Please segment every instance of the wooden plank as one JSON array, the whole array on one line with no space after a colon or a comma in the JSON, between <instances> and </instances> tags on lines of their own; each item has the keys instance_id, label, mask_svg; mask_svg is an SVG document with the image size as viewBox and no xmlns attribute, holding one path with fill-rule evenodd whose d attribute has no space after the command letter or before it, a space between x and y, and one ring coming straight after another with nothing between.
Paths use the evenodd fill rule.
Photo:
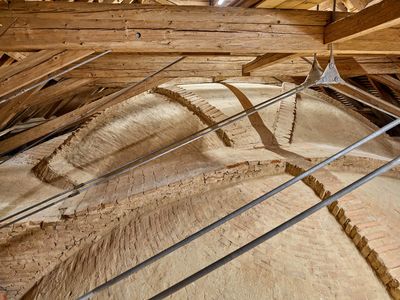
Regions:
<instances>
[{"instance_id":1,"label":"wooden plank","mask_svg":"<svg viewBox=\"0 0 400 300\"><path fill-rule=\"evenodd\" d=\"M229 6L242 7L248 8L256 6L259 2L263 2L260 0L240 0L234 3Z\"/></svg>"},{"instance_id":2,"label":"wooden plank","mask_svg":"<svg viewBox=\"0 0 400 300\"><path fill-rule=\"evenodd\" d=\"M299 56L302 54L294 53L268 53L258 57L254 60L244 65L242 71L243 75L250 75L251 72L259 70L272 65L275 64L283 62Z\"/></svg>"},{"instance_id":3,"label":"wooden plank","mask_svg":"<svg viewBox=\"0 0 400 300\"><path fill-rule=\"evenodd\" d=\"M72 78L90 78L103 79L95 83L116 82L121 78L129 79L131 76L131 82L137 82L139 78L144 78L148 74L157 70L160 64L165 64L171 61L176 56L148 55L136 55L132 53L126 54L112 53L66 74L65 77ZM164 73L164 77L214 77L218 76L227 77L237 77L242 76L242 66L252 61L256 57L246 56L197 56L195 57L188 57L177 66L173 66ZM347 57L337 56L336 63L340 73L344 76L360 76L370 74L392 74L400 72L400 61L397 57L369 56L363 56ZM309 64L299 57L288 60L284 60L256 70L250 71L253 76L290 76L294 74L298 76L306 76L310 68ZM326 66L329 58L320 56L319 60L322 66ZM306 56L309 60L313 57Z\"/></svg>"},{"instance_id":4,"label":"wooden plank","mask_svg":"<svg viewBox=\"0 0 400 300\"><path fill-rule=\"evenodd\" d=\"M9 103L7 103L1 107L0 112L0 129L3 129L14 117L18 115L19 110L18 109L18 102L21 101L30 101L28 100L39 91L43 86L44 85L42 85L26 93L15 98L15 102L10 105L6 105Z\"/></svg>"},{"instance_id":5,"label":"wooden plank","mask_svg":"<svg viewBox=\"0 0 400 300\"><path fill-rule=\"evenodd\" d=\"M286 0L286 1L282 3L279 5L275 6L275 8L282 9L290 9L294 8L299 5L303 3L305 1L303 0Z\"/></svg>"},{"instance_id":6,"label":"wooden plank","mask_svg":"<svg viewBox=\"0 0 400 300\"><path fill-rule=\"evenodd\" d=\"M398 0L383 0L383 1L373 6L367 8L355 14L336 21L326 27L324 38L325 43L342 42L380 30L400 24L400 6Z\"/></svg>"},{"instance_id":7,"label":"wooden plank","mask_svg":"<svg viewBox=\"0 0 400 300\"><path fill-rule=\"evenodd\" d=\"M48 51L44 50L36 53L31 56L30 59L24 62L18 62L7 68L3 68L0 72L0 81L2 81L6 80L14 75L19 73L23 71L41 64L42 63L63 52L63 50L50 50ZM16 60L19 60L11 56L10 54L9 56Z\"/></svg>"},{"instance_id":8,"label":"wooden plank","mask_svg":"<svg viewBox=\"0 0 400 300\"><path fill-rule=\"evenodd\" d=\"M39 64L29 68L18 72L11 76L4 79L0 82L0 97L8 94L29 84L37 81L44 78L48 75L69 65L93 53L93 51L89 50L81 50L75 51L71 50L67 50L56 54L50 57L50 58ZM23 66L25 61L21 62ZM12 69L8 71L13 71L12 65L11 68Z\"/></svg>"},{"instance_id":9,"label":"wooden plank","mask_svg":"<svg viewBox=\"0 0 400 300\"><path fill-rule=\"evenodd\" d=\"M136 86L125 90L121 93L120 91L113 93L94 102L88 104L73 111L39 125L2 141L0 141L0 154L2 155L25 144L38 139L52 132L57 129L82 120L82 118L86 118L91 115L128 99L155 87L167 81L167 79L163 78L160 74L142 82Z\"/></svg>"},{"instance_id":10,"label":"wooden plank","mask_svg":"<svg viewBox=\"0 0 400 300\"><path fill-rule=\"evenodd\" d=\"M351 12L355 11L359 11L365 8L367 5L369 1L370 0L342 0L343 4L347 7L348 11L352 11Z\"/></svg>"},{"instance_id":11,"label":"wooden plank","mask_svg":"<svg viewBox=\"0 0 400 300\"><path fill-rule=\"evenodd\" d=\"M346 84L339 84L335 85L328 86L332 89L347 96L360 102L368 106L376 107L385 111L397 117L400 117L400 107L394 105L375 96L359 88L352 85Z\"/></svg>"},{"instance_id":12,"label":"wooden plank","mask_svg":"<svg viewBox=\"0 0 400 300\"><path fill-rule=\"evenodd\" d=\"M337 56L335 59L336 65L341 75L345 77L361 76L371 74L385 74L400 72L400 65L393 59L387 57L373 56L363 56L347 57ZM294 73L297 76L306 76L310 69L310 64L301 58L296 58L292 60L282 62L250 73L254 76L293 76ZM318 59L322 67L326 66L328 62L328 57L320 57ZM312 57L307 56L307 60L312 60Z\"/></svg>"},{"instance_id":13,"label":"wooden plank","mask_svg":"<svg viewBox=\"0 0 400 300\"><path fill-rule=\"evenodd\" d=\"M304 0L303 3L300 4L292 8L297 9L309 9L314 7L324 2L326 0Z\"/></svg>"},{"instance_id":14,"label":"wooden plank","mask_svg":"<svg viewBox=\"0 0 400 300\"><path fill-rule=\"evenodd\" d=\"M396 91L400 92L400 80L397 79L389 75L371 75L370 77L374 80L383 84L387 86Z\"/></svg>"},{"instance_id":15,"label":"wooden plank","mask_svg":"<svg viewBox=\"0 0 400 300\"><path fill-rule=\"evenodd\" d=\"M0 120L5 121L0 123L0 127L1 127L18 113L27 108L37 105L47 105L64 99L67 97L71 97L75 94L82 91L81 88L87 85L94 80L85 78L83 79L69 79L61 81L58 83L53 85L33 94L32 93L24 94L13 99L3 105L0 109ZM89 89L90 87L85 88Z\"/></svg>"},{"instance_id":16,"label":"wooden plank","mask_svg":"<svg viewBox=\"0 0 400 300\"><path fill-rule=\"evenodd\" d=\"M32 53L26 52L7 52L6 54L11 57L18 61L20 61L25 59Z\"/></svg>"},{"instance_id":17,"label":"wooden plank","mask_svg":"<svg viewBox=\"0 0 400 300\"><path fill-rule=\"evenodd\" d=\"M259 8L274 8L279 5L285 2L287 0L265 0L256 6Z\"/></svg>"},{"instance_id":18,"label":"wooden plank","mask_svg":"<svg viewBox=\"0 0 400 300\"><path fill-rule=\"evenodd\" d=\"M17 18L13 17L15 18L10 17L12 18L2 18L0 21L0 36L1 36L16 22Z\"/></svg>"},{"instance_id":19,"label":"wooden plank","mask_svg":"<svg viewBox=\"0 0 400 300\"><path fill-rule=\"evenodd\" d=\"M1 70L13 64L16 61L13 58L9 57L0 65L0 70Z\"/></svg>"},{"instance_id":20,"label":"wooden plank","mask_svg":"<svg viewBox=\"0 0 400 300\"><path fill-rule=\"evenodd\" d=\"M11 4L9 9L0 9L0 20L4 17L17 17L17 21L0 38L0 51L28 51L44 49L82 49L99 51L110 50L114 52L126 52L201 53L260 54L265 53L309 53L326 51L328 46L323 43L324 28L330 19L330 12L299 10L254 9L226 7L148 6L72 3L31 2ZM382 35L380 43L373 43L375 37L370 37L367 41L349 40L345 46L336 47L337 53L387 53L400 54L400 40L392 37L399 34L400 29L395 28L394 31Z\"/></svg>"},{"instance_id":21,"label":"wooden plank","mask_svg":"<svg viewBox=\"0 0 400 300\"><path fill-rule=\"evenodd\" d=\"M0 20L4 17L17 17L17 21L0 39L0 50L15 51L46 49L93 49L97 51L110 50L121 52L137 52L238 53L255 53L280 52L284 53L303 52L311 53L318 50L326 50L327 46L323 44L323 31L330 18L330 12L323 12L299 10L284 10L253 9L225 7L145 6L73 3L28 2L24 3L11 4L9 9L0 10ZM136 34L140 32L140 39Z\"/></svg>"}]
</instances>

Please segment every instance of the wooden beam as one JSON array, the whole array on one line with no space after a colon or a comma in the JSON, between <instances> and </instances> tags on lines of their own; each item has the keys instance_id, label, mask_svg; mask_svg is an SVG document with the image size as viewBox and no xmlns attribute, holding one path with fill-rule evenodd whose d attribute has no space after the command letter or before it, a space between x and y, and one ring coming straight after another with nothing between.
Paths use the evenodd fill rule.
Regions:
<instances>
[{"instance_id":1,"label":"wooden beam","mask_svg":"<svg viewBox=\"0 0 400 300\"><path fill-rule=\"evenodd\" d=\"M32 55L31 59L21 61L11 66L2 72L0 72L0 97L9 94L14 91L37 81L56 71L61 69L93 53L91 50L80 50L76 51L70 50L60 52L58 51L42 51L37 54ZM44 54L45 59L40 61L40 63L32 65L32 60L36 60L37 57L41 55Z\"/></svg>"},{"instance_id":2,"label":"wooden beam","mask_svg":"<svg viewBox=\"0 0 400 300\"><path fill-rule=\"evenodd\" d=\"M322 42L323 30L330 17L330 13L311 11L293 11L261 10L241 8L222 7L142 6L101 4L73 3L28 2L22 3L10 4L10 8L0 10L0 20L4 17L17 17L17 20L0 39L0 50L15 51L43 49L93 49L101 51L110 49L114 52L183 52L250 53L274 52L262 50L271 48L284 49L307 49L310 53L317 49L326 49ZM139 28L136 30L127 30L127 28Z\"/></svg>"},{"instance_id":3,"label":"wooden beam","mask_svg":"<svg viewBox=\"0 0 400 300\"><path fill-rule=\"evenodd\" d=\"M260 2L262 2L262 0L241 0L237 1L233 4L229 6L239 7L243 7L248 8L255 6Z\"/></svg>"},{"instance_id":4,"label":"wooden beam","mask_svg":"<svg viewBox=\"0 0 400 300\"><path fill-rule=\"evenodd\" d=\"M96 113L146 91L155 87L169 80L164 78L160 74L143 81L139 84L133 87L129 88L113 93L94 102L88 104L75 110L54 119L48 121L35 127L13 136L0 142L0 155L3 155L17 148L42 137L60 128L74 124L75 122L79 122Z\"/></svg>"},{"instance_id":5,"label":"wooden beam","mask_svg":"<svg viewBox=\"0 0 400 300\"><path fill-rule=\"evenodd\" d=\"M172 53L215 53L257 55L265 53L309 53L326 51L328 46L323 43L324 28L329 22L331 14L329 12L300 10L253 9L226 7L148 6L119 5L80 3L40 2L12 3L0 10L0 20L4 17L17 17L17 21L0 38L0 51L28 51L44 49L82 49L100 51L153 53L157 52ZM347 53L400 53L400 41L393 41L392 37L385 36L387 44L360 45L352 42L346 46Z\"/></svg>"},{"instance_id":6,"label":"wooden beam","mask_svg":"<svg viewBox=\"0 0 400 300\"><path fill-rule=\"evenodd\" d=\"M398 92L400 92L400 80L397 79L389 75L371 75L370 77L374 80L381 83Z\"/></svg>"},{"instance_id":7,"label":"wooden beam","mask_svg":"<svg viewBox=\"0 0 400 300\"><path fill-rule=\"evenodd\" d=\"M6 54L16 60L19 61L26 59L31 53L27 52L7 52Z\"/></svg>"},{"instance_id":8,"label":"wooden beam","mask_svg":"<svg viewBox=\"0 0 400 300\"><path fill-rule=\"evenodd\" d=\"M262 8L274 8L279 5L283 4L286 0L265 0L263 1L257 5L257 7Z\"/></svg>"},{"instance_id":9,"label":"wooden beam","mask_svg":"<svg viewBox=\"0 0 400 300\"><path fill-rule=\"evenodd\" d=\"M349 84L339 84L335 85L328 86L332 89L338 92L358 101L366 105L381 109L393 115L393 116L400 117L400 107L394 105L375 96L359 88Z\"/></svg>"},{"instance_id":10,"label":"wooden beam","mask_svg":"<svg viewBox=\"0 0 400 300\"><path fill-rule=\"evenodd\" d=\"M343 4L347 7L348 11L352 11L350 12L356 11L360 11L366 7L369 1L370 0L342 0Z\"/></svg>"},{"instance_id":11,"label":"wooden beam","mask_svg":"<svg viewBox=\"0 0 400 300\"><path fill-rule=\"evenodd\" d=\"M250 62L243 66L242 71L243 75L250 75L251 72L259 70L269 66L289 60L296 57L300 56L302 54L294 53L268 53L258 57L254 60Z\"/></svg>"},{"instance_id":12,"label":"wooden beam","mask_svg":"<svg viewBox=\"0 0 400 300\"><path fill-rule=\"evenodd\" d=\"M336 21L326 27L324 38L325 43L342 42L380 30L400 24L400 6L398 0L383 0L383 1L375 5L365 9L355 14Z\"/></svg>"},{"instance_id":13,"label":"wooden beam","mask_svg":"<svg viewBox=\"0 0 400 300\"><path fill-rule=\"evenodd\" d=\"M297 9L309 9L314 7L324 2L326 0L303 0L303 2L292 8Z\"/></svg>"},{"instance_id":14,"label":"wooden beam","mask_svg":"<svg viewBox=\"0 0 400 300\"><path fill-rule=\"evenodd\" d=\"M72 97L74 93L75 94L82 91L82 87L84 87L93 81L93 79L82 78L84 79L69 79L61 81L36 93L32 94L30 93L21 95L11 100L0 107L0 128L6 124L3 122L7 122L17 114L26 108L31 107L37 105L47 105L64 99L68 97ZM91 88L90 87L86 87L86 90Z\"/></svg>"},{"instance_id":15,"label":"wooden beam","mask_svg":"<svg viewBox=\"0 0 400 300\"><path fill-rule=\"evenodd\" d=\"M15 118L21 110L18 109L18 104L20 101L24 101L28 102L43 86L43 85L40 86L31 90L26 93L15 98L12 100L16 100L12 103L6 103L1 106L0 111L0 129L2 129L7 125L9 125L9 122Z\"/></svg>"},{"instance_id":16,"label":"wooden beam","mask_svg":"<svg viewBox=\"0 0 400 300\"><path fill-rule=\"evenodd\" d=\"M30 59L24 62L19 62L15 63L12 67L4 68L0 71L0 82L3 81L7 80L11 77L21 72L39 65L49 60L53 57L63 52L63 50L54 50L48 51L44 50L36 53L32 55ZM11 57L16 60L14 57L9 55Z\"/></svg>"},{"instance_id":17,"label":"wooden beam","mask_svg":"<svg viewBox=\"0 0 400 300\"><path fill-rule=\"evenodd\" d=\"M15 18L2 18L0 21L0 36L1 36L14 24L17 19L17 18L13 17Z\"/></svg>"}]
</instances>

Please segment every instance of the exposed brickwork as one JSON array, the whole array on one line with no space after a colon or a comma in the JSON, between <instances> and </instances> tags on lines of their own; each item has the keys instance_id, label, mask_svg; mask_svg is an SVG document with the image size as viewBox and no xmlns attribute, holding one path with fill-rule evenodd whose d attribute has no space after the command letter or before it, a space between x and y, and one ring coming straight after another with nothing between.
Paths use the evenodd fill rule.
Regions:
<instances>
[{"instance_id":1,"label":"exposed brickwork","mask_svg":"<svg viewBox=\"0 0 400 300\"><path fill-rule=\"evenodd\" d=\"M178 86L172 86L167 88L165 87L161 88L161 87L154 89L155 92L162 94L180 103L196 114L200 119L204 120L204 122L210 126L214 125L219 122L229 117L218 109L210 104L204 99L192 92L184 89ZM217 131L217 133L227 146L234 146L238 139L238 135L244 134L245 130L238 125L234 123L227 126Z\"/></svg>"},{"instance_id":2,"label":"exposed brickwork","mask_svg":"<svg viewBox=\"0 0 400 300\"><path fill-rule=\"evenodd\" d=\"M280 174L284 172L285 165L284 161L255 161L237 163L218 170L209 172L152 189L127 197L130 181L133 177L127 174L109 184L103 184L98 187L102 189L107 188L113 189L115 194L120 195L111 202L103 203L99 201L84 210L74 211L70 215L65 214L63 220L49 223L43 222L31 222L0 230L0 260L2 264L0 271L0 278L1 286L6 289L11 299L20 296L44 275L49 272L58 264L72 255L81 248L86 247L98 240L109 231L116 226L135 217L138 209L144 212L148 209L155 210L159 205L174 201L174 197L182 197L206 191L214 184L234 182L254 177Z\"/></svg>"},{"instance_id":3,"label":"exposed brickwork","mask_svg":"<svg viewBox=\"0 0 400 300\"><path fill-rule=\"evenodd\" d=\"M176 294L173 299L196 299L200 298L239 299L250 297L259 299L278 298L294 298L299 295L309 298L321 297L327 299L335 296L339 298L374 298L387 299L388 296L370 271L364 267L364 261L355 253L347 240L341 238L342 234L333 219L329 218L327 211L323 211L245 255ZM40 298L44 296L66 299L73 299L89 289L179 240L196 230L291 177L260 177L249 179L242 178L235 166L238 181L231 181L222 173L204 177L207 182L205 191L196 183L196 194L189 195L190 186L182 185L178 191L185 193L157 200L157 206L147 207L127 223L116 227L93 245L82 249L59 265L31 290L31 297ZM195 242L184 249L166 257L157 263L99 295L96 299L146 299L168 286L258 236L262 233L318 201L302 183L296 186L227 224ZM239 168L246 170L245 164Z\"/></svg>"},{"instance_id":4,"label":"exposed brickwork","mask_svg":"<svg viewBox=\"0 0 400 300\"><path fill-rule=\"evenodd\" d=\"M278 142L279 146L288 146L291 142L294 128L296 113L296 101L297 95L293 95L280 101L279 108L277 111L274 123L274 134ZM286 92L289 90L294 88L296 85L288 83L282 83L282 93Z\"/></svg>"},{"instance_id":5,"label":"exposed brickwork","mask_svg":"<svg viewBox=\"0 0 400 300\"><path fill-rule=\"evenodd\" d=\"M344 197L330 206L329 210L342 227L344 231L353 242L361 254L367 261L390 293L396 300L400 298L399 276L398 269L400 265L400 243L395 239L390 231L385 225L384 219L375 213L358 197L356 197L352 194L349 194ZM305 179L304 182L311 187L320 198L324 199L344 187L344 184L336 177L326 170L319 170ZM289 161L286 170L290 175L297 176L314 165L304 160Z\"/></svg>"},{"instance_id":6,"label":"exposed brickwork","mask_svg":"<svg viewBox=\"0 0 400 300\"><path fill-rule=\"evenodd\" d=\"M0 232L0 286L5 288L10 299L19 298L30 288L27 298L69 299L98 284L203 226L290 178L285 172L295 175L324 157L317 149L305 154L307 160L285 162L296 155L296 147L290 148L296 121L296 98L280 103L274 127L275 136L285 148L267 151L254 124L245 119L233 126L227 126L203 144L193 144L182 152L177 152L106 182L64 203L53 219L45 218L39 222L26 222ZM324 210L261 246L250 254L232 262L230 269L218 271L175 295L176 299L210 298L249 299L249 289L256 291L252 296L258 299L274 298L289 299L298 297L309 298L363 298L385 299L388 295L371 270L339 228L339 224L371 265L393 297L398 299L399 247L379 215L365 207L359 195L344 199L330 208L338 223ZM229 224L191 248L123 283L123 288L119 285L99 297L120 299L151 296L162 288L234 249L318 201L308 188L300 183ZM124 148L124 138L160 130L160 122L188 134L187 128L198 130L226 118L224 113L194 93L178 87L156 89L160 102L177 111L170 120L184 115L189 117L183 121L175 123L162 119L164 112L152 123L146 123L152 116L141 119L131 118L128 133L120 138L110 129L92 142L107 149L107 138L116 143L115 149ZM44 180L57 181L64 167L82 172L87 162L75 158L74 148L92 138L91 133L102 129L109 122L120 122L120 116L133 114L144 107L150 110L155 105L146 98L127 114L128 106L120 105L87 123L72 135L35 170ZM327 170L367 172L382 164L385 157L380 157L378 151L377 159L350 156L333 163ZM325 169L304 180L322 199L345 185ZM132 156L141 151L148 153L158 143L179 140L180 136L172 132L154 141L147 135L142 147L128 151ZM270 131L275 116L273 107L263 118ZM61 186L71 186L79 181L62 176ZM66 159L53 169L49 162L64 155ZM325 96L312 90L303 93L321 100ZM37 159L50 154L51 147L44 152L38 151ZM389 175L400 179L400 167ZM354 113L364 127L374 128ZM89 168L86 177L92 177L98 171ZM385 137L382 147L394 148ZM104 151L105 156L118 158L119 152L114 155ZM220 105L231 113L230 106ZM235 107L243 109L239 102ZM89 150L82 154L92 155ZM123 128L129 125L121 122Z\"/></svg>"}]
</instances>

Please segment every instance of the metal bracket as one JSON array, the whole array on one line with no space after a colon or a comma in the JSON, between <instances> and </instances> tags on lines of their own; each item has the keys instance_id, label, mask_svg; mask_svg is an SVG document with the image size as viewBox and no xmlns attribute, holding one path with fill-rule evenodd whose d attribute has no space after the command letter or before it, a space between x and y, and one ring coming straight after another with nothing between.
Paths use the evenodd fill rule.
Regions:
<instances>
[{"instance_id":1,"label":"metal bracket","mask_svg":"<svg viewBox=\"0 0 400 300\"><path fill-rule=\"evenodd\" d=\"M312 86L319 83L318 82L322 79L323 75L322 69L318 61L316 54L314 54L312 65L310 71L302 85L311 86Z\"/></svg>"},{"instance_id":2,"label":"metal bracket","mask_svg":"<svg viewBox=\"0 0 400 300\"><path fill-rule=\"evenodd\" d=\"M333 52L333 47L331 43L330 46L330 59L328 64L324 71L319 81L318 79L317 85L327 85L344 84L345 82L341 77L335 63Z\"/></svg>"}]
</instances>

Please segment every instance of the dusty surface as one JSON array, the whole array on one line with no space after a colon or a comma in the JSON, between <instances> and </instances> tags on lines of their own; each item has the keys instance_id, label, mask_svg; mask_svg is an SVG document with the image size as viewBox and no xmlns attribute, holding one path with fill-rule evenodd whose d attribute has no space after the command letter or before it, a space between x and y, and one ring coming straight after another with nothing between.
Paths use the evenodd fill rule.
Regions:
<instances>
[{"instance_id":1,"label":"dusty surface","mask_svg":"<svg viewBox=\"0 0 400 300\"><path fill-rule=\"evenodd\" d=\"M28 291L25 298L50 299L73 299L93 287L267 191L319 160L332 154L377 129L370 122L312 90L287 99L166 156L95 187L23 222L19 226L0 230L0 287L6 290L10 299L19 298ZM399 187L400 173L398 169L343 200L331 210L325 209L286 232L176 294L172 298L180 299L307 298L373 299L400 298L398 282L400 278L398 237L399 233ZM282 87L236 83L231 85L209 84L169 86L135 97L96 116L72 135L48 142L0 166L0 189L2 197L0 212L2 217L72 186L102 174L118 166L216 123L229 116L291 88L287 83ZM305 183L300 183L201 239L102 294L100 298L147 298L252 239L378 166L398 154L400 142L383 136L352 153Z\"/></svg>"},{"instance_id":2,"label":"dusty surface","mask_svg":"<svg viewBox=\"0 0 400 300\"><path fill-rule=\"evenodd\" d=\"M256 249L176 294L172 299L244 299L330 298L333 294L340 299L369 298L388 299L384 289L349 241L344 238L339 226L326 209L285 233L260 246ZM152 211L142 214L126 225L115 230L91 247L73 256L43 279L35 293L39 299L43 296L60 299L75 298L87 290L168 246L243 204L291 177L284 175L258 178L230 184L224 181L207 185L210 190L184 198L176 197L168 204L158 206ZM99 299L146 299L170 285L251 240L320 200L303 184L301 183L276 197L203 237L187 247L180 250L100 295Z\"/></svg>"}]
</instances>

